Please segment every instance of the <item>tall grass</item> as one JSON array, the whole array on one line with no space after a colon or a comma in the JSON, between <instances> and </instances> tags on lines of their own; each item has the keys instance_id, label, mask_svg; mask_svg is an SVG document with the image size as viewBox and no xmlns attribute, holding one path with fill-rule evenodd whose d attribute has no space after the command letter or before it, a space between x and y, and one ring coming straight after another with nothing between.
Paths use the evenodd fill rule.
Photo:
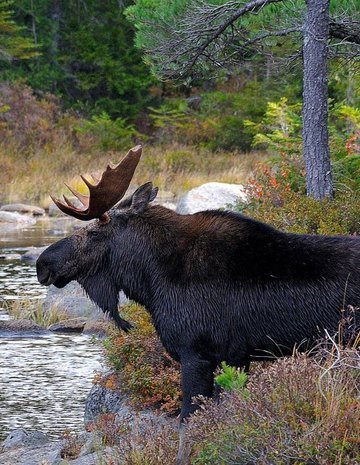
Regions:
<instances>
[{"instance_id":1,"label":"tall grass","mask_svg":"<svg viewBox=\"0 0 360 465\"><path fill-rule=\"evenodd\" d=\"M101 173L105 168L108 162L118 163L126 152L116 152L112 151L104 153L90 151L86 153L81 150L76 150L70 142L66 140L59 140L57 145L50 144L38 149L35 153L25 156L16 144L0 144L0 181L2 188L0 195L0 202L16 202L21 201L34 202L46 208L50 203L49 192L59 195L66 192L63 183L67 182L81 190L86 189L77 175L87 173ZM150 180L162 190L170 191L177 195L206 182L213 181L236 183L243 183L251 174L258 160L265 157L264 153L250 154L244 154L236 152L222 152L214 153L208 150L186 145L173 144L164 146L144 146L143 156L133 180L134 186Z\"/></svg>"},{"instance_id":2,"label":"tall grass","mask_svg":"<svg viewBox=\"0 0 360 465\"><path fill-rule=\"evenodd\" d=\"M54 324L69 318L66 312L60 310L55 306L45 311L42 304L42 300L26 299L22 299L19 300L6 301L6 309L10 316L15 319L25 319L30 320L45 328L48 328Z\"/></svg>"}]
</instances>

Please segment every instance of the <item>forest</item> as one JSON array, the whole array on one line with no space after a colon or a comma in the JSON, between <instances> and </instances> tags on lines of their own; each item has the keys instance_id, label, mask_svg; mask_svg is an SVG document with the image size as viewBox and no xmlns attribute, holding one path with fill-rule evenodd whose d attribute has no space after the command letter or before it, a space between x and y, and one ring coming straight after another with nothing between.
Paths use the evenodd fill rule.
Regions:
<instances>
[{"instance_id":1,"label":"forest","mask_svg":"<svg viewBox=\"0 0 360 465\"><path fill-rule=\"evenodd\" d=\"M149 181L176 199L188 191L210 181L243 185L248 201L238 202L232 209L289 233L358 236L360 234L360 0L103 0L0 0L0 205L23 202L50 209L49 192L60 198L66 181L78 191L87 192L77 175L100 171L110 161L116 164L133 145L143 145L143 158L134 177L134 186ZM190 463L196 465L356 465L360 461L358 390L355 366L359 334L345 347L328 340L315 357L305 354L255 365L248 375L224 364L215 378L224 391L220 402L202 399L201 413L190 418L187 434L194 444ZM173 418L178 414L181 401L179 366L164 350L147 313L137 304L127 303L121 312L135 323L136 330L126 334L109 327L102 352L113 374L93 381L113 390L125 390L136 409L148 409ZM103 437L97 453L103 465L168 465L176 460L178 436L170 422L133 437L125 434L127 426L117 424L112 414L103 414L92 427ZM67 434L62 463L71 463L81 451L77 435ZM105 447L115 448L116 454L110 458L104 453ZM17 303L12 314L25 315Z\"/></svg>"}]
</instances>

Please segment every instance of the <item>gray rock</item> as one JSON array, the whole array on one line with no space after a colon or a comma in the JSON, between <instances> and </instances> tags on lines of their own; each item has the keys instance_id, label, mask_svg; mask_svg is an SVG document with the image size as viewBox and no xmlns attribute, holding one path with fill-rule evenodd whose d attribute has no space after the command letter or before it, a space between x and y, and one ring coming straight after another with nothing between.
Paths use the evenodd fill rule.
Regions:
<instances>
[{"instance_id":1,"label":"gray rock","mask_svg":"<svg viewBox=\"0 0 360 465\"><path fill-rule=\"evenodd\" d=\"M63 288L59 289L52 285L48 287L48 292L43 304L45 310L55 307L59 309L59 311L64 312L71 317L86 317L95 320L102 320L104 316L103 312L88 298L82 288L76 281L72 281ZM124 293L120 293L119 300L119 304L122 305L128 301Z\"/></svg>"},{"instance_id":2,"label":"gray rock","mask_svg":"<svg viewBox=\"0 0 360 465\"><path fill-rule=\"evenodd\" d=\"M52 333L34 322L30 320L22 319L13 320L9 319L10 320L0 320L0 338L3 334L6 338L10 335L20 335L24 337L29 337L38 336L49 335Z\"/></svg>"},{"instance_id":3,"label":"gray rock","mask_svg":"<svg viewBox=\"0 0 360 465\"><path fill-rule=\"evenodd\" d=\"M48 329L53 332L68 333L81 333L84 329L87 319L83 317L78 317L80 318L77 318L66 320L61 321L50 326Z\"/></svg>"},{"instance_id":4,"label":"gray rock","mask_svg":"<svg viewBox=\"0 0 360 465\"><path fill-rule=\"evenodd\" d=\"M95 320L88 320L85 325L83 330L83 334L86 335L94 335L100 338L106 337L106 336L108 332L111 327L111 322L109 321L99 320L93 321Z\"/></svg>"},{"instance_id":5,"label":"gray rock","mask_svg":"<svg viewBox=\"0 0 360 465\"><path fill-rule=\"evenodd\" d=\"M61 443L50 443L42 445L38 447L23 447L7 450L2 453L0 451L0 465L58 465L62 462L61 455L61 451L62 447Z\"/></svg>"},{"instance_id":6,"label":"gray rock","mask_svg":"<svg viewBox=\"0 0 360 465\"><path fill-rule=\"evenodd\" d=\"M109 447L104 448L90 454L82 456L74 460L68 461L64 460L59 463L59 465L103 465L107 463L118 463L118 461L114 462L113 460L110 462L110 458L114 455L113 449Z\"/></svg>"},{"instance_id":7,"label":"gray rock","mask_svg":"<svg viewBox=\"0 0 360 465\"><path fill-rule=\"evenodd\" d=\"M103 447L103 433L99 431L95 431L91 433L90 432L86 441L82 447L80 451L79 456L80 457L93 453L97 451Z\"/></svg>"},{"instance_id":8,"label":"gray rock","mask_svg":"<svg viewBox=\"0 0 360 465\"><path fill-rule=\"evenodd\" d=\"M8 223L14 226L20 227L24 227L35 223L37 221L32 217L15 212L0 211L0 223Z\"/></svg>"},{"instance_id":9,"label":"gray rock","mask_svg":"<svg viewBox=\"0 0 360 465\"><path fill-rule=\"evenodd\" d=\"M15 260L19 260L21 259L21 255L20 254L12 253L10 254L0 254L0 260L11 260L11 261Z\"/></svg>"},{"instance_id":10,"label":"gray rock","mask_svg":"<svg viewBox=\"0 0 360 465\"><path fill-rule=\"evenodd\" d=\"M247 197L243 185L221 183L215 182L210 182L191 190L179 199L176 209L177 213L182 214L190 214L201 211L213 209L226 208L239 202L246 202Z\"/></svg>"},{"instance_id":11,"label":"gray rock","mask_svg":"<svg viewBox=\"0 0 360 465\"><path fill-rule=\"evenodd\" d=\"M109 389L100 384L96 384L92 388L86 400L85 406L84 423L86 428L90 427L97 419L100 414L116 413L115 422L118 426L124 426L130 434L135 433L140 434L144 434L149 428L153 430L155 426L170 425L176 428L177 424L177 420L163 415L158 415L150 410L137 411L130 403L127 396L118 390ZM104 382L109 374L108 374L103 377Z\"/></svg>"},{"instance_id":12,"label":"gray rock","mask_svg":"<svg viewBox=\"0 0 360 465\"><path fill-rule=\"evenodd\" d=\"M73 281L63 288L59 289L52 285L48 289L47 295L43 303L43 307L45 310L49 310L55 307L61 312L65 313L70 317L86 317L94 319L98 319L103 317L103 313L98 308L85 294L80 285L77 282Z\"/></svg>"},{"instance_id":13,"label":"gray rock","mask_svg":"<svg viewBox=\"0 0 360 465\"><path fill-rule=\"evenodd\" d=\"M99 415L109 413L118 413L122 407L127 407L127 399L125 395L119 392L105 387L99 384L95 384L91 389L85 403L84 420L85 427L87 427L94 423Z\"/></svg>"},{"instance_id":14,"label":"gray rock","mask_svg":"<svg viewBox=\"0 0 360 465\"><path fill-rule=\"evenodd\" d=\"M24 261L32 263L35 263L38 258L41 254L48 246L43 246L45 247L31 247L21 256L21 260Z\"/></svg>"},{"instance_id":15,"label":"gray rock","mask_svg":"<svg viewBox=\"0 0 360 465\"><path fill-rule=\"evenodd\" d=\"M143 435L150 431L153 433L156 429L166 425L169 425L175 429L178 427L178 421L174 418L169 417L164 415L160 415L150 410L136 411L128 402L123 402L116 415L115 420L116 425L124 427L125 426L129 434Z\"/></svg>"},{"instance_id":16,"label":"gray rock","mask_svg":"<svg viewBox=\"0 0 360 465\"><path fill-rule=\"evenodd\" d=\"M30 214L34 216L41 216L45 214L45 210L43 208L36 206L29 205L20 203L14 203L16 204L11 204L3 205L0 209L0 211L15 212L22 213L26 213Z\"/></svg>"},{"instance_id":17,"label":"gray rock","mask_svg":"<svg viewBox=\"0 0 360 465\"><path fill-rule=\"evenodd\" d=\"M10 449L18 447L26 446L30 447L38 447L49 442L49 438L43 433L39 431L28 431L24 429L16 429L9 433L9 434L6 438L1 445L3 450Z\"/></svg>"}]
</instances>

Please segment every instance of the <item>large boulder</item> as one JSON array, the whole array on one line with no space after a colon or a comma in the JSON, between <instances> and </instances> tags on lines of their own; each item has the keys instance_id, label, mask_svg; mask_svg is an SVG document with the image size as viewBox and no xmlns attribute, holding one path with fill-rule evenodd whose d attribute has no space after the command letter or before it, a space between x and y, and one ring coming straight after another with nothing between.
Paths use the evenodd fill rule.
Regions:
<instances>
[{"instance_id":1,"label":"large boulder","mask_svg":"<svg viewBox=\"0 0 360 465\"><path fill-rule=\"evenodd\" d=\"M90 300L86 295L84 291L76 281L72 281L63 288L59 289L52 285L48 287L48 292L43 304L44 309L48 310L55 307L61 312L67 314L70 318L85 317L96 320L104 318L104 315L97 305ZM128 301L124 293L120 293L119 303L122 305Z\"/></svg>"},{"instance_id":2,"label":"large boulder","mask_svg":"<svg viewBox=\"0 0 360 465\"><path fill-rule=\"evenodd\" d=\"M107 379L117 374L107 373L100 382L93 386L86 400L85 407L84 420L85 428L90 429L102 414L115 414L115 424L124 427L130 432L139 432L143 433L149 428L159 427L165 425L170 425L176 427L177 423L173 418L163 415L159 415L149 409L143 410L139 410L132 406L127 395L117 389L113 389L106 386Z\"/></svg>"},{"instance_id":3,"label":"large boulder","mask_svg":"<svg viewBox=\"0 0 360 465\"><path fill-rule=\"evenodd\" d=\"M55 308L59 310L59 312L67 314L70 318L87 317L97 319L102 316L98 308L85 294L78 282L72 281L63 288L60 289L52 285L48 289L47 295L43 303L44 310L49 310Z\"/></svg>"},{"instance_id":4,"label":"large boulder","mask_svg":"<svg viewBox=\"0 0 360 465\"><path fill-rule=\"evenodd\" d=\"M0 211L0 224L4 223L6 224L10 224L19 227L24 227L35 223L36 221L35 219L29 216L21 214L16 212Z\"/></svg>"},{"instance_id":5,"label":"large boulder","mask_svg":"<svg viewBox=\"0 0 360 465\"><path fill-rule=\"evenodd\" d=\"M13 204L9 204L3 205L0 209L0 211L14 212L32 214L30 215L37 216L41 216L45 214L45 210L43 208L36 206L19 203L15 203Z\"/></svg>"},{"instance_id":6,"label":"large boulder","mask_svg":"<svg viewBox=\"0 0 360 465\"><path fill-rule=\"evenodd\" d=\"M26 446L29 447L38 447L49 442L49 438L43 433L39 431L29 431L22 428L11 431L3 442L2 441L1 447L3 450Z\"/></svg>"},{"instance_id":7,"label":"large boulder","mask_svg":"<svg viewBox=\"0 0 360 465\"><path fill-rule=\"evenodd\" d=\"M93 386L90 391L85 402L84 421L85 427L87 428L96 422L97 419L100 415L112 413L116 414L123 409L127 409L127 397L123 394L116 390L108 388L102 384L98 383Z\"/></svg>"},{"instance_id":8,"label":"large boulder","mask_svg":"<svg viewBox=\"0 0 360 465\"><path fill-rule=\"evenodd\" d=\"M239 202L246 202L247 197L243 186L236 184L230 184L215 182L210 182L193 189L179 199L176 209L177 213L182 214L190 214L201 211L215 209L226 208L232 206Z\"/></svg>"}]
</instances>

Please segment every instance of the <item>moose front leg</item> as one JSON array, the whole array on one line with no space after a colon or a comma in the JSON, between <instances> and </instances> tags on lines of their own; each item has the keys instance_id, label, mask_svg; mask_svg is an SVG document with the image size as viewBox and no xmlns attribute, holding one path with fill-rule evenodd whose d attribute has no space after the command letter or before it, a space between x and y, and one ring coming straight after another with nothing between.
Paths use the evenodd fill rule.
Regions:
<instances>
[{"instance_id":1,"label":"moose front leg","mask_svg":"<svg viewBox=\"0 0 360 465\"><path fill-rule=\"evenodd\" d=\"M191 441L186 441L185 434L185 427L184 420L192 413L196 410L199 406L194 398L198 396L212 397L214 388L214 372L216 367L216 363L206 360L195 354L190 355L188 354L181 359L181 372L183 399L182 408L180 418L180 434L179 447L176 465L188 465L192 446Z\"/></svg>"}]
</instances>

